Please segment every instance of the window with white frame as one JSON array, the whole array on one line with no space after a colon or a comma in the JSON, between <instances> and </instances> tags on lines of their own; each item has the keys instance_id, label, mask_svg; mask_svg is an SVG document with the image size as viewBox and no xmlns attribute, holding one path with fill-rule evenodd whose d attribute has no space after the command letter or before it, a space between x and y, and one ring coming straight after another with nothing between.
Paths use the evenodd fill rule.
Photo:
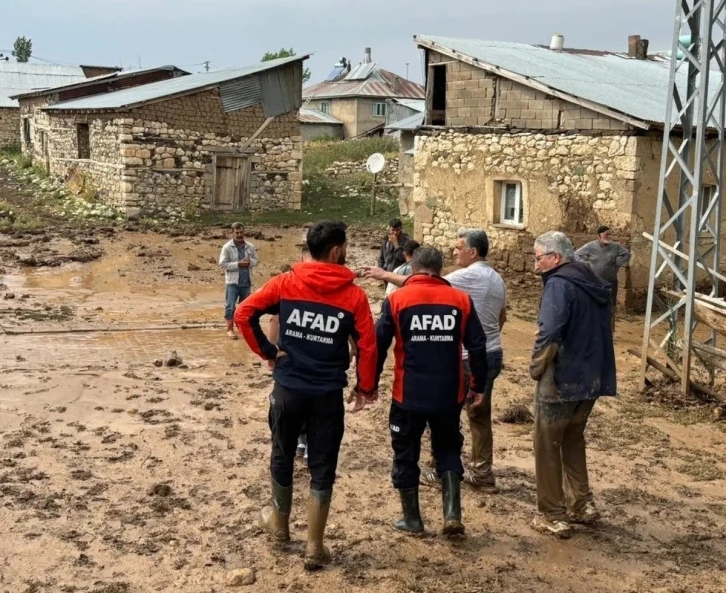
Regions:
<instances>
[{"instance_id":1,"label":"window with white frame","mask_svg":"<svg viewBox=\"0 0 726 593\"><path fill-rule=\"evenodd\" d=\"M322 113L329 114L330 112L330 102L321 102L320 106L320 110Z\"/></svg>"},{"instance_id":2,"label":"window with white frame","mask_svg":"<svg viewBox=\"0 0 726 593\"><path fill-rule=\"evenodd\" d=\"M514 225L524 225L524 212L522 192L522 186L520 182L510 181L506 181L501 183L502 189L501 204L500 223Z\"/></svg>"},{"instance_id":3,"label":"window with white frame","mask_svg":"<svg viewBox=\"0 0 726 593\"><path fill-rule=\"evenodd\" d=\"M374 102L372 105L372 115L375 117L386 117L387 111L387 104L384 102Z\"/></svg>"}]
</instances>

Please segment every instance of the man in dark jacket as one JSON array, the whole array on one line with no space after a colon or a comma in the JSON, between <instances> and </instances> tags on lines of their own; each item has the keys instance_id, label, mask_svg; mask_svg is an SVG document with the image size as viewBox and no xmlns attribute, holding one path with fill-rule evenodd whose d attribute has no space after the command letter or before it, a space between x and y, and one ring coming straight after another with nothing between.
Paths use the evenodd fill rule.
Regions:
<instances>
[{"instance_id":1,"label":"man in dark jacket","mask_svg":"<svg viewBox=\"0 0 726 593\"><path fill-rule=\"evenodd\" d=\"M344 266L347 242L345 223L319 222L307 233L307 244L313 261L296 263L290 273L278 275L240 304L235 314L235 323L251 349L264 359L275 361L273 373L274 385L270 399L269 422L272 435L272 506L262 510L261 524L277 542L289 541L289 518L292 501L293 470L298 436L303 425L307 428L308 462L311 478L308 508L308 539L304 567L310 571L319 568L331 559L323 541L344 427L343 390L347 383L346 372L350 363L348 343L351 336L357 347L357 384L348 401L356 400L355 412L376 399L375 385L376 359L374 326L367 298L363 290L354 284L356 274ZM260 325L260 317L265 314L279 315L279 334L277 345L270 343Z\"/></svg>"},{"instance_id":2,"label":"man in dark jacket","mask_svg":"<svg viewBox=\"0 0 726 593\"><path fill-rule=\"evenodd\" d=\"M540 303L538 330L530 367L530 374L536 381L534 443L539 516L533 521L533 528L565 539L571 535L570 523L593 524L599 517L588 482L584 433L588 419L598 397L616 395L616 371L611 326L611 288L599 278L588 265L574 261L574 251L570 240L561 232L549 232L537 238L534 245L535 271L541 273L544 287Z\"/></svg>"},{"instance_id":3,"label":"man in dark jacket","mask_svg":"<svg viewBox=\"0 0 726 593\"><path fill-rule=\"evenodd\" d=\"M410 239L403 231L401 219L395 218L390 221L388 229L388 237L382 241L379 255L378 266L386 271L391 272L406 262L403 248L404 244Z\"/></svg>"},{"instance_id":4,"label":"man in dark jacket","mask_svg":"<svg viewBox=\"0 0 726 593\"><path fill-rule=\"evenodd\" d=\"M483 388L487 380L486 337L471 299L467 294L454 288L440 276L443 265L442 253L432 248L418 248L411 262L413 275L406 280L402 288L394 292L384 301L381 317L376 326L378 358L377 385L391 343L396 337L393 395L389 419L394 455L392 475L394 487L399 490L404 517L393 524L396 529L411 533L422 533L424 528L420 513L418 490L420 471L418 464L423 432L429 425L437 475L441 481L444 512L443 533L448 536L464 534L464 526L461 521L460 483L463 476L461 453L463 438L460 427L460 412L466 396L472 408L480 407L484 400ZM466 393L462 357L462 344L468 351L472 377L471 392Z\"/></svg>"}]
</instances>

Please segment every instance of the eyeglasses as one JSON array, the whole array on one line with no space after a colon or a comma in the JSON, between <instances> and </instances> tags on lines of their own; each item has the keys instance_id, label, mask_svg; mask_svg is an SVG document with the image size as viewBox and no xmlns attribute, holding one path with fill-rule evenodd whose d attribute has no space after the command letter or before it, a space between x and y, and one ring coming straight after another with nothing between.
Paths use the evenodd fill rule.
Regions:
<instances>
[{"instance_id":1,"label":"eyeglasses","mask_svg":"<svg viewBox=\"0 0 726 593\"><path fill-rule=\"evenodd\" d=\"M555 253L553 252L547 252L545 253L538 255L540 256L535 255L534 257L535 261L539 263L545 256L553 255Z\"/></svg>"}]
</instances>

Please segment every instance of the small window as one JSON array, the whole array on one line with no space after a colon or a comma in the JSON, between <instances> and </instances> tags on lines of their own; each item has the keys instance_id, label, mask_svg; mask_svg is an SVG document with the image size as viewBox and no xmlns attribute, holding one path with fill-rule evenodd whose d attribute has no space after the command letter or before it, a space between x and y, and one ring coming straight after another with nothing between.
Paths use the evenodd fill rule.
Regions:
<instances>
[{"instance_id":1,"label":"small window","mask_svg":"<svg viewBox=\"0 0 726 593\"><path fill-rule=\"evenodd\" d=\"M329 114L330 112L330 103L328 102L321 102L320 106L320 110L322 113Z\"/></svg>"},{"instance_id":2,"label":"small window","mask_svg":"<svg viewBox=\"0 0 726 593\"><path fill-rule=\"evenodd\" d=\"M78 158L81 159L90 159L90 136L89 125L87 124L77 124L77 136Z\"/></svg>"},{"instance_id":3,"label":"small window","mask_svg":"<svg viewBox=\"0 0 726 593\"><path fill-rule=\"evenodd\" d=\"M440 65L431 68L432 75L427 83L431 85L431 106L430 123L435 126L440 125L446 125L447 81L447 65Z\"/></svg>"},{"instance_id":4,"label":"small window","mask_svg":"<svg viewBox=\"0 0 726 593\"><path fill-rule=\"evenodd\" d=\"M23 138L26 145L29 149L31 146L31 138L30 119L26 117L23 121Z\"/></svg>"},{"instance_id":5,"label":"small window","mask_svg":"<svg viewBox=\"0 0 726 593\"><path fill-rule=\"evenodd\" d=\"M522 194L522 188L521 183L507 181L502 183L501 209L500 222L504 224L519 225L524 225L524 212Z\"/></svg>"},{"instance_id":6,"label":"small window","mask_svg":"<svg viewBox=\"0 0 726 593\"><path fill-rule=\"evenodd\" d=\"M372 105L372 115L375 117L386 117L387 111L387 104L384 102L374 102Z\"/></svg>"}]
</instances>

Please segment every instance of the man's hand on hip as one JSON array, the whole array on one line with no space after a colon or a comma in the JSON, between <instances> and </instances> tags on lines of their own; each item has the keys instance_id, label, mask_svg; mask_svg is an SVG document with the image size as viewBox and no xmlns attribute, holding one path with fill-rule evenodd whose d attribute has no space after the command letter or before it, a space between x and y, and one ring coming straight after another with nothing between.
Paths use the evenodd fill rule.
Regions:
<instances>
[{"instance_id":1,"label":"man's hand on hip","mask_svg":"<svg viewBox=\"0 0 726 593\"><path fill-rule=\"evenodd\" d=\"M467 404L470 409L475 409L479 407L483 404L484 400L484 393L477 393L470 390L467 396Z\"/></svg>"}]
</instances>

